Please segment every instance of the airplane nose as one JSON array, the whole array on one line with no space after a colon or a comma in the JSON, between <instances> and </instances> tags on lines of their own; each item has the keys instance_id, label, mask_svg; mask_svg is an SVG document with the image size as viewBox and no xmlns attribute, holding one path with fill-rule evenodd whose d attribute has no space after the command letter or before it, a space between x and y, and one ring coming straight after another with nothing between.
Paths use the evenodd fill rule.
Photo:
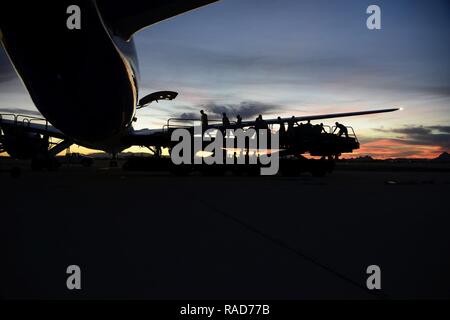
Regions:
<instances>
[{"instance_id":1,"label":"airplane nose","mask_svg":"<svg viewBox=\"0 0 450 320\"><path fill-rule=\"evenodd\" d=\"M88 76L82 80L66 79L59 81L63 88L59 93L51 93L52 96L46 101L43 113L53 125L68 135L82 141L93 142L108 138L117 134L127 126L132 120L134 112L134 102L132 90L129 83L121 80L109 72L103 74L102 78ZM108 80L113 78L115 81Z\"/></svg>"},{"instance_id":2,"label":"airplane nose","mask_svg":"<svg viewBox=\"0 0 450 320\"><path fill-rule=\"evenodd\" d=\"M28 90L35 105L52 125L76 140L93 142L108 138L119 132L131 122L136 104L136 90L129 68L124 62L122 56L112 41L102 22L94 3L86 0L83 12L83 27L79 30L68 30L65 23L61 23L61 12L66 12L68 1L59 1L46 4L30 2L25 13L20 4L12 4L13 9L24 14L24 19L14 19L2 9L1 27L3 34L3 43L16 68ZM40 23L41 14L44 10L46 19L44 24Z\"/></svg>"}]
</instances>

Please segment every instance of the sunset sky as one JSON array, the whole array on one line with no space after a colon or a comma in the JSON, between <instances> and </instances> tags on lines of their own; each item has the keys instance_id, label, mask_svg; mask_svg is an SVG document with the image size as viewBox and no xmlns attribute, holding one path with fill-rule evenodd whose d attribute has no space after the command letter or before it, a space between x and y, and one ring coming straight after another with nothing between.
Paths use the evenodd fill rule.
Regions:
<instances>
[{"instance_id":1,"label":"sunset sky","mask_svg":"<svg viewBox=\"0 0 450 320\"><path fill-rule=\"evenodd\" d=\"M138 111L137 128L160 128L169 117L198 115L200 109L206 109L212 118L224 111L235 117L236 112L251 120L260 113L267 117L330 113L393 107L404 108L401 112L340 120L354 127L363 146L355 155L371 155L378 158L401 157L434 157L450 149L450 47L449 34L450 2L445 0L417 1L410 0L380 1L350 0L327 1L323 0L223 0L217 3L156 24L138 33L135 38L140 61L141 81L141 96L159 90L174 90L180 93L175 101L152 104L149 108ZM37 111L23 86L11 67L3 51L0 51L0 112L33 113ZM371 31L366 28L366 8L372 4L380 5L382 12L382 30Z\"/></svg>"}]
</instances>

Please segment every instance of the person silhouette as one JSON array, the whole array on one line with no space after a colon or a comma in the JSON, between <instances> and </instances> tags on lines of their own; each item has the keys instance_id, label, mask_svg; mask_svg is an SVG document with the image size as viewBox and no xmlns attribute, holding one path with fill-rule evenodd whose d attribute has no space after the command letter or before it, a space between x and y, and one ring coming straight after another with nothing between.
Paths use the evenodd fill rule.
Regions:
<instances>
[{"instance_id":1,"label":"person silhouette","mask_svg":"<svg viewBox=\"0 0 450 320\"><path fill-rule=\"evenodd\" d=\"M230 122L225 112L221 115L223 115L222 122L222 123L224 127L224 129L226 129L230 126Z\"/></svg>"},{"instance_id":2,"label":"person silhouette","mask_svg":"<svg viewBox=\"0 0 450 320\"><path fill-rule=\"evenodd\" d=\"M279 131L280 136L285 134L286 132L285 124L283 120L282 121L281 117L279 117L277 118L278 122L279 126L280 126Z\"/></svg>"},{"instance_id":3,"label":"person silhouette","mask_svg":"<svg viewBox=\"0 0 450 320\"><path fill-rule=\"evenodd\" d=\"M237 115L236 128L242 128L242 117L239 115Z\"/></svg>"},{"instance_id":4,"label":"person silhouette","mask_svg":"<svg viewBox=\"0 0 450 320\"><path fill-rule=\"evenodd\" d=\"M293 130L294 128L295 122L296 122L295 120L295 116L292 116L290 120L288 122L288 132Z\"/></svg>"},{"instance_id":5,"label":"person silhouette","mask_svg":"<svg viewBox=\"0 0 450 320\"><path fill-rule=\"evenodd\" d=\"M278 117L277 119L279 126L279 133L280 145L284 146L285 145L286 131L285 124L281 117Z\"/></svg>"},{"instance_id":6,"label":"person silhouette","mask_svg":"<svg viewBox=\"0 0 450 320\"><path fill-rule=\"evenodd\" d=\"M319 123L321 124L317 124L313 126L313 130L315 135L320 135L322 133L326 133L325 129L324 128L323 123Z\"/></svg>"},{"instance_id":7,"label":"person silhouette","mask_svg":"<svg viewBox=\"0 0 450 320\"><path fill-rule=\"evenodd\" d=\"M333 133L338 129L339 129L338 136L341 137L343 135L345 135L346 138L348 138L348 131L347 127L342 124L341 124L337 122L336 121L335 126L336 126L333 132Z\"/></svg>"},{"instance_id":8,"label":"person silhouette","mask_svg":"<svg viewBox=\"0 0 450 320\"><path fill-rule=\"evenodd\" d=\"M324 124L322 123L320 123L321 133L327 133L324 127Z\"/></svg>"},{"instance_id":9,"label":"person silhouette","mask_svg":"<svg viewBox=\"0 0 450 320\"><path fill-rule=\"evenodd\" d=\"M256 131L260 131L258 130L262 129L262 115L260 115L256 118L255 123L255 125L254 126Z\"/></svg>"},{"instance_id":10,"label":"person silhouette","mask_svg":"<svg viewBox=\"0 0 450 320\"><path fill-rule=\"evenodd\" d=\"M268 124L267 123L263 118L262 115L259 115L260 122L261 126L261 129L265 129L268 130L269 128Z\"/></svg>"},{"instance_id":11,"label":"person silhouette","mask_svg":"<svg viewBox=\"0 0 450 320\"><path fill-rule=\"evenodd\" d=\"M208 117L206 113L205 114L204 110L201 110L200 112L201 116L201 120L202 132L203 133L207 130L208 126Z\"/></svg>"}]
</instances>

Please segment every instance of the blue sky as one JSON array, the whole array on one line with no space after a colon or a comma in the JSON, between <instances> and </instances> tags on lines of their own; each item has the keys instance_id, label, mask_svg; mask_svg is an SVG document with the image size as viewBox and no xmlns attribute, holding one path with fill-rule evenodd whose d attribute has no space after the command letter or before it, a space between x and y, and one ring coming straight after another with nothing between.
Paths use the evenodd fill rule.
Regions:
<instances>
[{"instance_id":1,"label":"blue sky","mask_svg":"<svg viewBox=\"0 0 450 320\"><path fill-rule=\"evenodd\" d=\"M448 128L450 121L450 80L449 1L424 1L403 0L387 1L341 0L334 1L311 0L223 0L217 3L161 22L142 31L135 36L141 71L141 95L159 90L174 90L180 93L176 101L158 103L138 112L138 127L160 127L168 117L195 114L202 108L212 113L227 111L251 117L261 112L266 116L315 114L392 107L403 107L404 111L392 114L342 120L356 127L363 141L369 144L378 141L404 141L402 155L408 156L421 142L436 147L435 152L448 149L450 142ZM4 58L0 53L0 109L18 108L32 110L33 105L19 81L10 75ZM366 8L372 4L380 5L382 12L382 30L371 31L366 28ZM426 137L419 138L405 129L421 127L429 130Z\"/></svg>"}]
</instances>

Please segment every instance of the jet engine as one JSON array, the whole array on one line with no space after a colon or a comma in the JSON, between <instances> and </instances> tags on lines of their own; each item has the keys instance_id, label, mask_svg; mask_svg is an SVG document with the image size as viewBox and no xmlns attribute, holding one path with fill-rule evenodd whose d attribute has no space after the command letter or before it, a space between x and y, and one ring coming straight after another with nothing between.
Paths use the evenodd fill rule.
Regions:
<instances>
[{"instance_id":1,"label":"jet engine","mask_svg":"<svg viewBox=\"0 0 450 320\"><path fill-rule=\"evenodd\" d=\"M3 129L1 133L1 137L0 139L1 145L0 149L7 152L13 158L22 160L33 159L37 157L44 157L48 154L49 142L48 137L43 136L39 134L27 132L19 127L9 129Z\"/></svg>"}]
</instances>

